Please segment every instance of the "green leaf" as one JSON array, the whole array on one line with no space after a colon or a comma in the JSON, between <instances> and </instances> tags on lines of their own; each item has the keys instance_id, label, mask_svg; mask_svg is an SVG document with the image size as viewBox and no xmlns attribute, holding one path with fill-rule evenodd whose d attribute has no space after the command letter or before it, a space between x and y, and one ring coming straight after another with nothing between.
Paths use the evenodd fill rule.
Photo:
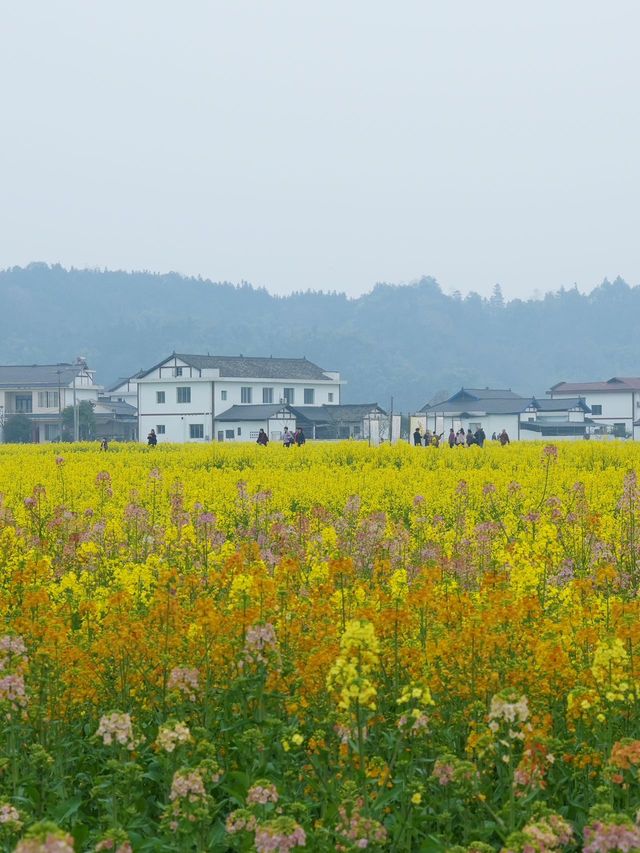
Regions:
<instances>
[{"instance_id":1,"label":"green leaf","mask_svg":"<svg viewBox=\"0 0 640 853\"><path fill-rule=\"evenodd\" d=\"M53 815L57 823L63 824L79 810L83 803L83 797L76 797L58 805L53 811Z\"/></svg>"}]
</instances>

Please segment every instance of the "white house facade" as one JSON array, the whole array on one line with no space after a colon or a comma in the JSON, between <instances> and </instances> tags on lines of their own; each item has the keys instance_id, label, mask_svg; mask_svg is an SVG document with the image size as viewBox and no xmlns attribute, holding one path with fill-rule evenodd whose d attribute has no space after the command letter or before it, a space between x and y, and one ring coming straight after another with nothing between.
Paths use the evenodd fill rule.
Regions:
<instances>
[{"instance_id":1,"label":"white house facade","mask_svg":"<svg viewBox=\"0 0 640 853\"><path fill-rule=\"evenodd\" d=\"M511 438L518 438L520 415L527 403L527 399L509 389L462 389L447 400L424 406L418 414L418 422L431 431L441 434L446 438L451 427L456 431L461 428L474 431L481 425L489 439L493 433L500 433L504 428ZM419 419L421 414L425 422Z\"/></svg>"},{"instance_id":2,"label":"white house facade","mask_svg":"<svg viewBox=\"0 0 640 853\"><path fill-rule=\"evenodd\" d=\"M640 377L614 377L606 381L582 382L561 382L553 386L548 393L552 399L561 399L578 395L584 398L591 411L590 416L594 423L596 433L610 434L622 438L627 437L640 438Z\"/></svg>"},{"instance_id":3,"label":"white house facade","mask_svg":"<svg viewBox=\"0 0 640 853\"><path fill-rule=\"evenodd\" d=\"M231 431L235 430L234 440L249 440L257 422L253 417L241 418L240 407L248 407L263 406L277 411L283 407L299 405L339 405L342 382L339 373L326 371L306 359L173 354L137 377L137 404L140 441L146 441L151 429L155 430L159 442L199 442L211 440L231 440ZM218 419L232 408L236 409L232 421Z\"/></svg>"},{"instance_id":4,"label":"white house facade","mask_svg":"<svg viewBox=\"0 0 640 853\"><path fill-rule=\"evenodd\" d=\"M86 400L95 405L104 388L95 382L95 371L89 369L83 359L79 359L74 363L62 363L51 365L14 365L0 366L0 440L4 440L4 426L13 415L24 415L30 420L32 427L31 439L35 444L60 440L62 425L62 413L65 408Z\"/></svg>"},{"instance_id":5,"label":"white house facade","mask_svg":"<svg viewBox=\"0 0 640 853\"><path fill-rule=\"evenodd\" d=\"M411 420L411 434L417 425L446 437L452 427L456 432L461 428L474 432L481 426L488 438L505 430L512 440L571 440L584 437L590 431L589 408L583 399L575 396L559 400L522 396L509 389L463 389L444 401L424 406Z\"/></svg>"}]
</instances>

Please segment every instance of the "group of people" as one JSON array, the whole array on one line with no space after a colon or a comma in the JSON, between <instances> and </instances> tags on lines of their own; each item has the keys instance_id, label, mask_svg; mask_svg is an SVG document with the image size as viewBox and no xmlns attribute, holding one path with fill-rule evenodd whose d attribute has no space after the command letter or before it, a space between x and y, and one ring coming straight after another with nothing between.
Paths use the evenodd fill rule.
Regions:
<instances>
[{"instance_id":1,"label":"group of people","mask_svg":"<svg viewBox=\"0 0 640 853\"><path fill-rule=\"evenodd\" d=\"M486 435L481 425L474 431L468 429L466 433L462 427L456 432L451 427L448 439L448 443L450 447L460 446L465 447L476 445L482 448L486 440Z\"/></svg>"},{"instance_id":2,"label":"group of people","mask_svg":"<svg viewBox=\"0 0 640 853\"><path fill-rule=\"evenodd\" d=\"M306 437L302 428L298 427L293 433L289 428L285 426L282 436L282 442L284 447L288 448L293 445L300 446L304 445L306 442ZM269 442L269 438L266 432L263 428L260 428L256 442L258 445L267 446Z\"/></svg>"},{"instance_id":3,"label":"group of people","mask_svg":"<svg viewBox=\"0 0 640 853\"><path fill-rule=\"evenodd\" d=\"M427 428L423 437L420 426L418 426L414 432L413 437L415 447L416 446L435 447L439 447L443 434L443 433L438 434L434 432L433 433Z\"/></svg>"},{"instance_id":4,"label":"group of people","mask_svg":"<svg viewBox=\"0 0 640 853\"><path fill-rule=\"evenodd\" d=\"M453 427L450 430L447 441L450 448L457 447L469 447L475 445L482 448L486 440L486 435L481 425L474 431L470 429L466 431L462 427L456 432ZM439 446L444 433L437 434L434 430L433 434L427 427L423 435L419 424L413 434L413 438L414 446L437 447ZM492 433L492 441L498 441L503 446L511 443L505 428L500 434Z\"/></svg>"}]
</instances>

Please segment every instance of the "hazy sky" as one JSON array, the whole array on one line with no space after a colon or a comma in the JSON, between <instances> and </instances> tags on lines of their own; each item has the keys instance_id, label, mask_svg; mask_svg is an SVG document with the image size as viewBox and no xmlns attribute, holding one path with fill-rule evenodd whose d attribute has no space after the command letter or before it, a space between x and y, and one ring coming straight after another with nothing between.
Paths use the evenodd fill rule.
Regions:
<instances>
[{"instance_id":1,"label":"hazy sky","mask_svg":"<svg viewBox=\"0 0 640 853\"><path fill-rule=\"evenodd\" d=\"M582 290L620 274L633 284L640 283L640 3L636 0L321 0L0 0L1 116L0 267L40 260L68 265L179 272L235 281L246 280L279 293L310 287L362 293L378 281L402 282L433 274L446 290L489 292L497 281L509 297L576 283Z\"/></svg>"}]
</instances>

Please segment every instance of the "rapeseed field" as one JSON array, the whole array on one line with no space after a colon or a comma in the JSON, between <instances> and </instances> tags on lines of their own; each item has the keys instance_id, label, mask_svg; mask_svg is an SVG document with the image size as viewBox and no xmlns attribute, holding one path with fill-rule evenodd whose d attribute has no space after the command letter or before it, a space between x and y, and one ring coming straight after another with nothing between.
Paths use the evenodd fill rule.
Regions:
<instances>
[{"instance_id":1,"label":"rapeseed field","mask_svg":"<svg viewBox=\"0 0 640 853\"><path fill-rule=\"evenodd\" d=\"M640 446L622 443L575 442L448 449L309 443L301 448L238 446L114 446L104 454L91 445L0 448L0 846L23 853L81 851L386 851L543 853L547 851L640 851L640 763Z\"/></svg>"}]
</instances>

